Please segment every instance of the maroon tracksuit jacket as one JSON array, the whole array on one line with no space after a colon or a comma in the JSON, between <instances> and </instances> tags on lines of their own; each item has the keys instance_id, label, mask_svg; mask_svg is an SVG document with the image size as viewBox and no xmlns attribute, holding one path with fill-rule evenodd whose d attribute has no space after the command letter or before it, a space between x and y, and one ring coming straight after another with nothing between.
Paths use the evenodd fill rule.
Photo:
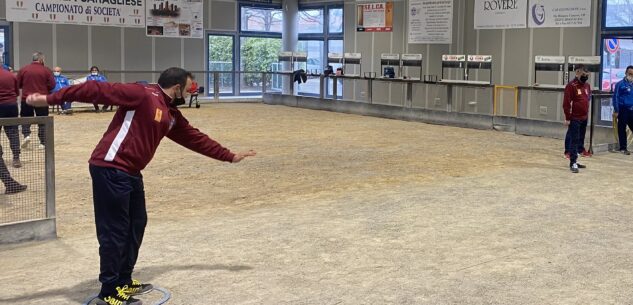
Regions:
<instances>
[{"instance_id":1,"label":"maroon tracksuit jacket","mask_svg":"<svg viewBox=\"0 0 633 305\"><path fill-rule=\"evenodd\" d=\"M589 101L591 97L591 86L587 83L582 83L576 78L567 84L564 91L563 106L564 114L567 121L576 120L585 121L588 117Z\"/></svg>"},{"instance_id":2,"label":"maroon tracksuit jacket","mask_svg":"<svg viewBox=\"0 0 633 305\"><path fill-rule=\"evenodd\" d=\"M16 105L17 106L16 102L19 95L19 90L17 78L10 72L0 68L0 104Z\"/></svg>"},{"instance_id":3,"label":"maroon tracksuit jacket","mask_svg":"<svg viewBox=\"0 0 633 305\"><path fill-rule=\"evenodd\" d=\"M170 105L171 98L165 94L158 85L122 84L89 81L80 85L71 86L47 96L47 102L51 105L56 105L68 100L85 101L98 101L106 105L113 105L120 106L103 137L93 152L89 163L96 166L116 168L128 173L136 175L145 168L153 157L162 138L166 136L177 143L196 152L218 160L232 162L234 154L206 135L190 125L177 108Z\"/></svg>"},{"instance_id":4,"label":"maroon tracksuit jacket","mask_svg":"<svg viewBox=\"0 0 633 305\"><path fill-rule=\"evenodd\" d=\"M52 72L49 68L38 62L32 62L32 63L20 69L17 77L19 89L22 89L22 101L25 101L27 96L33 94L33 93L46 94L50 93L55 87L56 83Z\"/></svg>"}]
</instances>

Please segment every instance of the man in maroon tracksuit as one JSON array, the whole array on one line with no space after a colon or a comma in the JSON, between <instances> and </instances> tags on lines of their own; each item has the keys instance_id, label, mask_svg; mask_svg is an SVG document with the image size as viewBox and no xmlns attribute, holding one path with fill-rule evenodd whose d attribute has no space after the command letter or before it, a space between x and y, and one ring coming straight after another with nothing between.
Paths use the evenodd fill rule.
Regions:
<instances>
[{"instance_id":1,"label":"man in maroon tracksuit","mask_svg":"<svg viewBox=\"0 0 633 305\"><path fill-rule=\"evenodd\" d=\"M17 101L19 94L19 88L17 79L12 72L10 72L4 69L0 69L0 118L18 118L18 106ZM10 148L13 154L13 166L17 168L22 166L20 159L21 150L19 141L19 130L18 125L4 127L6 135L9 140Z\"/></svg>"},{"instance_id":2,"label":"man in maroon tracksuit","mask_svg":"<svg viewBox=\"0 0 633 305\"><path fill-rule=\"evenodd\" d=\"M33 54L33 60L31 64L21 68L18 74L18 84L22 91L22 96L20 117L46 116L50 115L48 106L40 107L33 107L26 103L26 97L34 93L43 94L49 94L55 87L56 83L52 71L44 65L45 57L40 51ZM22 132L24 136L23 148L27 148L30 143L31 126L28 124L22 126ZM42 124L38 124L38 136L40 143L39 148L43 150L45 141L45 126Z\"/></svg>"},{"instance_id":3,"label":"man in maroon tracksuit","mask_svg":"<svg viewBox=\"0 0 633 305\"><path fill-rule=\"evenodd\" d=\"M17 84L17 80L12 73L4 69L0 69L0 118L6 118L17 117L18 113L17 100L19 94L19 90ZM12 178L2 157L3 153L2 147L0 145L0 180L5 186L5 194L11 194L18 193L26 190L27 186L20 184ZM19 158L20 153L18 127L17 125L13 126L4 126L5 132L9 140L11 148L13 152L13 163L14 167L19 167L21 166Z\"/></svg>"},{"instance_id":4,"label":"man in maroon tracksuit","mask_svg":"<svg viewBox=\"0 0 633 305\"><path fill-rule=\"evenodd\" d=\"M162 138L166 136L177 143L196 152L218 160L236 163L247 157L256 155L254 151L235 154L190 125L176 107L184 103L184 96L191 85L192 75L181 68L169 68L160 75L157 85L125 84L114 84L92 81L79 85L68 87L47 96L35 94L27 98L27 102L34 106L56 105L68 100L83 101L89 103L98 102L119 107L108 129L94 151L89 161L92 180L97 237L100 245L99 249L101 270L99 280L103 283L97 304L123 305L142 304L130 296L150 291L153 286L133 280L131 275L137 259L147 220L142 176L141 172L151 160Z\"/></svg>"},{"instance_id":5,"label":"man in maroon tracksuit","mask_svg":"<svg viewBox=\"0 0 633 305\"><path fill-rule=\"evenodd\" d=\"M581 138L586 132L589 104L589 100L591 96L591 87L587 82L589 74L584 64L576 67L576 75L575 79L566 85L564 92L563 108L565 116L565 120L564 124L568 127L568 133L571 138L570 152L570 169L572 173L578 173L581 168L587 167L577 162L579 150L583 145Z\"/></svg>"}]
</instances>

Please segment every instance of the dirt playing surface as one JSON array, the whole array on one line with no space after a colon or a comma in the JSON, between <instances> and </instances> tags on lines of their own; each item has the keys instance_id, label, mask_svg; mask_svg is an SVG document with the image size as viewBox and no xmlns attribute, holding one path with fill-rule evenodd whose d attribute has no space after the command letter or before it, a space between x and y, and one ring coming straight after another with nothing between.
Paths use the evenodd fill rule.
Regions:
<instances>
[{"instance_id":1,"label":"dirt playing surface","mask_svg":"<svg viewBox=\"0 0 633 305\"><path fill-rule=\"evenodd\" d=\"M609 153L582 159L589 169L572 176L562 155L562 141L490 131L482 131L260 104L204 104L201 109L182 109L191 123L233 151L255 149L259 154L238 164L221 163L196 154L165 139L144 174L149 220L135 276L172 291L172 304L628 304L633 301L633 238L630 174L633 157ZM87 160L113 114L80 113L55 117L57 214L58 240L0 246L0 304L77 304L98 290L98 258Z\"/></svg>"}]
</instances>

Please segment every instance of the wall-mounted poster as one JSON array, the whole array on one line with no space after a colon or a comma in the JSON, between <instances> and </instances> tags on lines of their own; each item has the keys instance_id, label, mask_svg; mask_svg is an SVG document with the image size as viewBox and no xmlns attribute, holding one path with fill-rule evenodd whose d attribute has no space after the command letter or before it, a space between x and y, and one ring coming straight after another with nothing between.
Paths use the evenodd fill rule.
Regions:
<instances>
[{"instance_id":1,"label":"wall-mounted poster","mask_svg":"<svg viewBox=\"0 0 633 305\"><path fill-rule=\"evenodd\" d=\"M409 0L409 14L408 43L433 44L449 44L452 42L453 6L453 0Z\"/></svg>"},{"instance_id":2,"label":"wall-mounted poster","mask_svg":"<svg viewBox=\"0 0 633 305\"><path fill-rule=\"evenodd\" d=\"M357 5L357 31L362 32L391 32L393 28L393 2L383 2L379 3L365 3Z\"/></svg>"},{"instance_id":3,"label":"wall-mounted poster","mask_svg":"<svg viewBox=\"0 0 633 305\"><path fill-rule=\"evenodd\" d=\"M505 0L475 0L474 17L474 29L499 29L522 28L527 28L527 12L528 0L513 0L509 1ZM555 2L559 0L554 1L550 0L549 2Z\"/></svg>"},{"instance_id":4,"label":"wall-mounted poster","mask_svg":"<svg viewBox=\"0 0 633 305\"><path fill-rule=\"evenodd\" d=\"M8 21L23 22L86 25L112 26L123 27L144 27L145 12L143 0L111 1L70 1L48 0L6 0L6 15Z\"/></svg>"},{"instance_id":5,"label":"wall-mounted poster","mask_svg":"<svg viewBox=\"0 0 633 305\"><path fill-rule=\"evenodd\" d=\"M190 38L204 38L203 9L203 4L202 0L148 0L146 4L146 36L159 37Z\"/></svg>"},{"instance_id":6,"label":"wall-mounted poster","mask_svg":"<svg viewBox=\"0 0 633 305\"><path fill-rule=\"evenodd\" d=\"M591 0L559 0L553 1L531 0L528 15L528 23L530 28L563 27L589 27L591 24Z\"/></svg>"}]
</instances>

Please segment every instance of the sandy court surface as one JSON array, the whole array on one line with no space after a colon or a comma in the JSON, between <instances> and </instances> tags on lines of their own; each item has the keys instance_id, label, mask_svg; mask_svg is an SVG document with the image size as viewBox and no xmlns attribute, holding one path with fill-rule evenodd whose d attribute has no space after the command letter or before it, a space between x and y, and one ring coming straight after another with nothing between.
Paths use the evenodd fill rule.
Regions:
<instances>
[{"instance_id":1,"label":"sandy court surface","mask_svg":"<svg viewBox=\"0 0 633 305\"><path fill-rule=\"evenodd\" d=\"M577 175L570 174L562 154L562 141L490 131L482 131L260 104L208 104L199 109L182 109L192 124L233 150L257 149L258 156L238 164L221 163L195 154L166 139L144 173L149 221L135 276L166 288L174 294L170 304L632 304L633 233L630 176L633 158L609 153L582 160L590 168ZM55 117L57 207L59 240L0 246L0 304L78 304L97 289L98 261L87 160L113 114L80 113Z\"/></svg>"}]
</instances>

